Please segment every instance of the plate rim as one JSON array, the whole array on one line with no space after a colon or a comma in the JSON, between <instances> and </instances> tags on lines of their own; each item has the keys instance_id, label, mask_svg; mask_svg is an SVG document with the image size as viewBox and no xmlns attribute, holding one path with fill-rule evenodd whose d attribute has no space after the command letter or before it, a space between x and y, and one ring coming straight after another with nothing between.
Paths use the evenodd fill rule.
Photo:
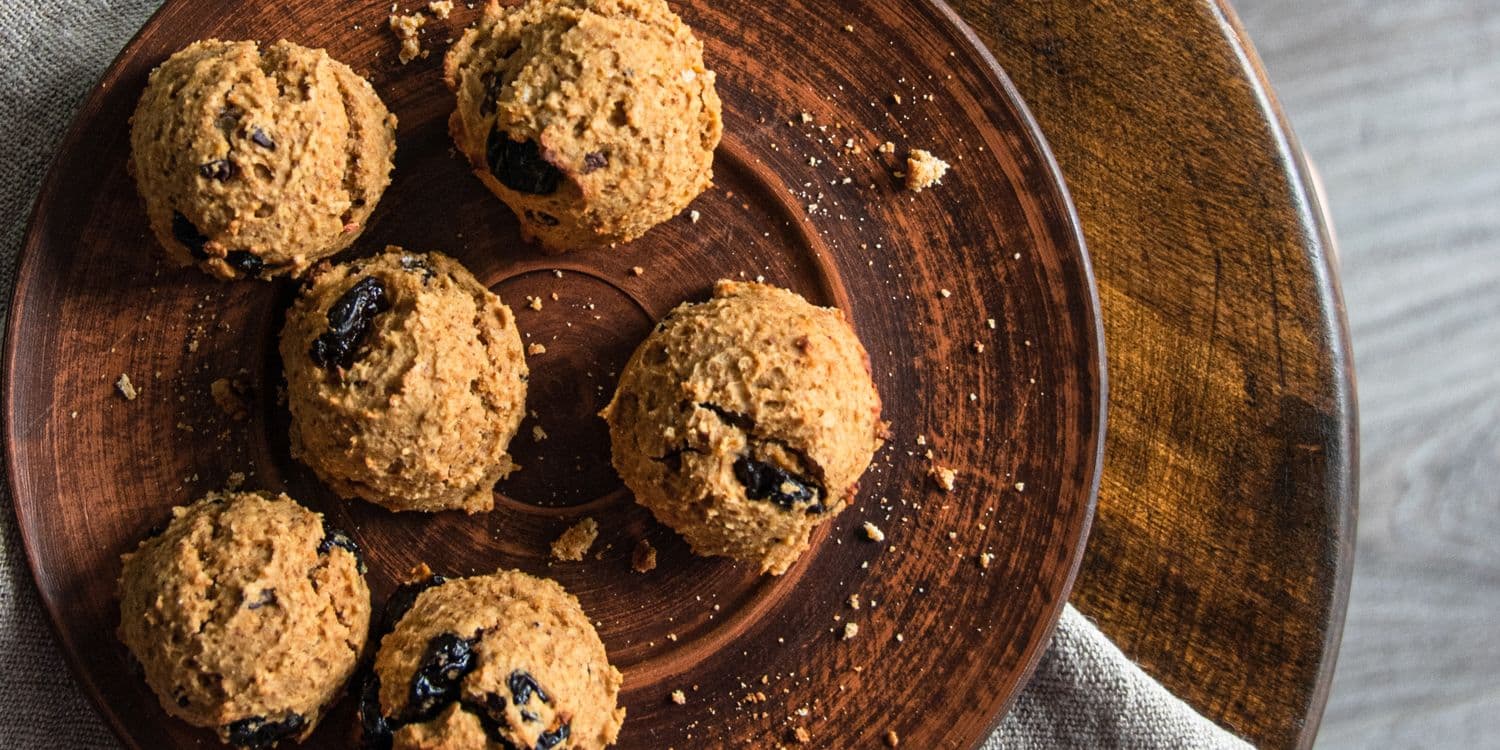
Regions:
<instances>
[{"instance_id":1,"label":"plate rim","mask_svg":"<svg viewBox=\"0 0 1500 750\"><path fill-rule=\"evenodd\" d=\"M985 732L968 745L976 750L995 733L1033 676L1043 654L1049 646L1080 569L1097 509L1107 432L1108 398L1107 354L1099 290L1082 225L1065 178L1042 129L1008 74L970 25L946 0L902 0L930 13L940 24L948 26L976 55L982 73L987 74L1014 113L1061 210L1059 238L1072 247L1083 287L1080 299L1085 309L1079 311L1084 330L1079 340L1089 349L1087 358L1092 365L1082 382L1093 386L1095 416L1088 436L1093 442L1092 459L1085 462L1089 477L1065 574L1055 596L1043 609L1042 637L1031 641L1023 651L1017 680L993 711ZM84 133L87 113L116 79L147 33L153 31L161 17L186 0L165 0L140 26L87 91L47 163L46 172L33 201L17 255L0 356L0 435L10 436L14 429L16 360L20 329L22 290L39 255L39 219L44 205L51 205L61 184L60 157L75 148ZM47 625L76 685L123 746L134 747L133 738L89 678L61 626L61 613L52 599L42 595L39 580L44 573L38 558L42 544L22 517L15 441L4 440L4 470L11 499L11 515L21 540L32 589L46 615Z\"/></svg>"}]
</instances>

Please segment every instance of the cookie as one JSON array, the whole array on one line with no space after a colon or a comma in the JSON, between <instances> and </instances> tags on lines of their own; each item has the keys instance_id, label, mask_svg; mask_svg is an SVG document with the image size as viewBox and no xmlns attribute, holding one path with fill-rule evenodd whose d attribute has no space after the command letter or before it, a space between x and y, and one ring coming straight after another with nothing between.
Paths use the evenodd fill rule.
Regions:
<instances>
[{"instance_id":1,"label":"cookie","mask_svg":"<svg viewBox=\"0 0 1500 750\"><path fill-rule=\"evenodd\" d=\"M288 313L279 344L287 381L292 455L311 467L324 482L345 498L360 497L394 510L436 511L458 508L473 513L493 508L493 485L517 467L506 450L524 415L528 371L512 311L456 261L439 253L412 253L393 246L380 255L316 270Z\"/></svg>"},{"instance_id":2,"label":"cookie","mask_svg":"<svg viewBox=\"0 0 1500 750\"><path fill-rule=\"evenodd\" d=\"M622 676L608 661L605 648L577 600L556 583L512 570L454 580L428 579L428 587L407 602L399 590L386 616L394 628L381 639L374 665L374 677L362 689L361 720L366 745L453 750L504 748L598 750L614 743L626 711L617 705Z\"/></svg>"},{"instance_id":3,"label":"cookie","mask_svg":"<svg viewBox=\"0 0 1500 750\"><path fill-rule=\"evenodd\" d=\"M268 748L281 739L306 739L353 672L365 642L370 618L370 593L362 576L357 547L347 535L325 527L322 517L283 495L247 492L212 493L190 506L174 508L171 524L124 557L119 586L122 616L117 634L143 668L147 682L167 712L194 725L214 729L224 742L247 748Z\"/></svg>"},{"instance_id":4,"label":"cookie","mask_svg":"<svg viewBox=\"0 0 1500 750\"><path fill-rule=\"evenodd\" d=\"M479 179L517 214L524 235L552 253L627 242L675 215L711 184L713 152L722 134L721 104L714 87L714 74L704 67L702 44L663 0L532 0L511 8L490 0L479 23L454 44L445 59L445 79L458 100L449 128L459 150L468 157Z\"/></svg>"},{"instance_id":5,"label":"cookie","mask_svg":"<svg viewBox=\"0 0 1500 750\"><path fill-rule=\"evenodd\" d=\"M171 258L224 279L298 275L315 262L348 247L361 233L388 183L393 164L396 122L369 83L323 51L280 41L261 48L255 41L198 41L171 56L151 73L131 122L131 166L152 230Z\"/></svg>"},{"instance_id":6,"label":"cookie","mask_svg":"<svg viewBox=\"0 0 1500 750\"><path fill-rule=\"evenodd\" d=\"M782 574L807 547L815 526L841 512L854 498L857 482L883 441L887 425L880 420L881 403L871 379L867 354L839 309L815 307L793 292L761 284L719 281L710 301L675 308L636 350L622 372L614 397L601 413L609 424L613 465L640 504L684 537L699 555L724 555L759 564L763 572Z\"/></svg>"}]
</instances>

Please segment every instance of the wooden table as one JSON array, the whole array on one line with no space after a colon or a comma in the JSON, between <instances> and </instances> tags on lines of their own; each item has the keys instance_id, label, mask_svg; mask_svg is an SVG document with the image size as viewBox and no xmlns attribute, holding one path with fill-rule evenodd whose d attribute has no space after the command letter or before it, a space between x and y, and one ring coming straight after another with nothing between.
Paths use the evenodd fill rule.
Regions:
<instances>
[{"instance_id":1,"label":"wooden table","mask_svg":"<svg viewBox=\"0 0 1500 750\"><path fill-rule=\"evenodd\" d=\"M1337 653L1348 592L1355 511L1356 442L1353 373L1329 230L1298 149L1232 9L1214 0L957 0L956 4L1010 74L1049 138L1077 204L1098 276L1109 353L1110 407L1105 469L1093 533L1072 601L1148 672L1204 714L1262 747L1309 746L1316 733Z\"/></svg>"}]
</instances>

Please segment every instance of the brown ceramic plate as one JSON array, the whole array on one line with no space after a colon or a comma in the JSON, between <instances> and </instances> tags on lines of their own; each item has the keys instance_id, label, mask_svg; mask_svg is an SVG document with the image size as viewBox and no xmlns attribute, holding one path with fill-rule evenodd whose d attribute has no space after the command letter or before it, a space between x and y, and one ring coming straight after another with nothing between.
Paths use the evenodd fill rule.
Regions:
<instances>
[{"instance_id":1,"label":"brown ceramic plate","mask_svg":"<svg viewBox=\"0 0 1500 750\"><path fill-rule=\"evenodd\" d=\"M25 244L6 340L5 439L17 514L39 590L77 675L127 745L145 748L210 745L210 735L165 716L115 640L118 558L178 506L244 471L249 487L286 491L352 532L367 552L377 604L416 562L454 576L514 567L557 579L580 598L625 676L623 748L770 746L804 727L821 747L873 747L892 729L908 747L975 747L994 725L1040 655L1069 590L1092 515L1102 448L1104 373L1096 295L1072 206L1040 133L995 62L947 7L933 0L697 0L679 8L704 41L725 104L726 136L716 158L716 187L692 204L700 218L678 217L619 250L547 258L519 241L515 221L454 156L444 126L452 101L438 78L443 44L477 13L464 8L426 28L431 58L400 67L383 0L230 0L216 5L170 0L120 56L82 110L46 179ZM224 283L161 263L126 170L128 119L149 70L177 48L202 37L292 40L324 48L369 76L400 119L396 175L356 253L391 244L453 253L515 308L525 336L548 350L531 358L530 417L513 447L525 469L497 487L498 509L487 515L396 515L363 503L342 503L288 456L276 338L293 284ZM680 301L705 298L717 277L763 278L845 311L866 343L894 436L863 480L858 504L817 533L812 550L783 577L760 577L753 566L697 557L632 501L609 466L606 430L594 414L609 398L619 368L654 320ZM928 148L955 165L942 185L918 195L900 190L893 175L909 148ZM604 529L586 563L548 563L548 542L585 515ZM250 418L232 421L213 404L209 385L225 376L251 388ZM346 746L353 726L351 701L345 699L311 739L316 747ZM660 551L660 567L646 576L630 571L630 551L643 537ZM932 460L959 469L957 490L944 494L926 477ZM112 385L125 372L141 391L129 402ZM863 521L885 530L883 544L865 539ZM841 639L846 621L860 625L857 638ZM523 305L527 294L544 298L540 312Z\"/></svg>"}]
</instances>

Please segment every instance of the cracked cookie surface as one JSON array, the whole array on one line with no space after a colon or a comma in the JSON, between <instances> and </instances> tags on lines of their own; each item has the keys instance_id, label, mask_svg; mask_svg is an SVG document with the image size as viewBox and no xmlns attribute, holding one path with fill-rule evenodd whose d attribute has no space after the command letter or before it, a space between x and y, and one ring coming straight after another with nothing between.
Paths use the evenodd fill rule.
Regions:
<instances>
[{"instance_id":1,"label":"cracked cookie surface","mask_svg":"<svg viewBox=\"0 0 1500 750\"><path fill-rule=\"evenodd\" d=\"M393 164L396 121L368 82L324 52L280 40L262 49L256 42L210 40L195 42L167 59L151 74L131 122L131 167L153 231L171 258L225 279L298 275L315 262L346 248L359 236L386 187Z\"/></svg>"},{"instance_id":2,"label":"cracked cookie surface","mask_svg":"<svg viewBox=\"0 0 1500 750\"><path fill-rule=\"evenodd\" d=\"M763 570L780 575L805 551L812 530L852 502L858 482L886 432L864 349L839 310L816 307L793 292L761 284L719 281L707 303L681 305L670 313L637 349L622 372L614 397L601 414L609 423L613 465L635 496L656 518L682 535L699 555L725 555L759 564Z\"/></svg>"},{"instance_id":3,"label":"cracked cookie surface","mask_svg":"<svg viewBox=\"0 0 1500 750\"><path fill-rule=\"evenodd\" d=\"M523 417L528 373L513 312L457 261L439 253L412 253L393 246L380 255L319 269L288 312L279 347L286 375L292 453L344 498L360 497L394 510L436 511L454 509L477 512L493 508L493 485L516 468L507 450Z\"/></svg>"},{"instance_id":4,"label":"cracked cookie surface","mask_svg":"<svg viewBox=\"0 0 1500 750\"><path fill-rule=\"evenodd\" d=\"M124 556L119 588L122 615L117 635L137 659L165 711L190 723L216 730L222 740L245 748L269 747L279 739L306 738L353 672L368 632L371 599L352 540L283 494L235 492L210 494L193 505L175 508L169 526Z\"/></svg>"},{"instance_id":5,"label":"cracked cookie surface","mask_svg":"<svg viewBox=\"0 0 1500 750\"><path fill-rule=\"evenodd\" d=\"M597 750L614 743L626 711L616 705L622 676L609 664L604 646L576 599L555 582L514 571L501 571L493 574L450 580L430 578L381 640L374 666L375 679L365 684L360 707L365 746L454 750Z\"/></svg>"},{"instance_id":6,"label":"cracked cookie surface","mask_svg":"<svg viewBox=\"0 0 1500 750\"><path fill-rule=\"evenodd\" d=\"M464 33L445 58L445 79L457 98L449 129L457 146L469 159L479 179L517 214L524 234L554 252L628 242L675 215L711 184L713 152L722 135L721 104L714 87L714 74L704 67L702 44L663 0L533 0L508 8L491 0L477 25Z\"/></svg>"}]
</instances>

